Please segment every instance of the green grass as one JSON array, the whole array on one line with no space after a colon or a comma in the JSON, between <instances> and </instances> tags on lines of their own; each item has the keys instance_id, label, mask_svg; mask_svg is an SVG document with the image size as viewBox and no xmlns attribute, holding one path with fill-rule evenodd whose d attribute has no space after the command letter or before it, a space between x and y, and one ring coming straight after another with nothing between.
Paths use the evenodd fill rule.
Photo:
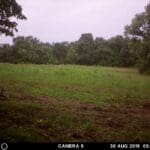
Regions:
<instances>
[{"instance_id":1,"label":"green grass","mask_svg":"<svg viewBox=\"0 0 150 150\"><path fill-rule=\"evenodd\" d=\"M121 68L116 68L96 66L59 65L26 65L0 64L0 85L5 88L8 100L0 100L0 128L3 129L0 133L0 140L5 140L11 142L18 142L22 141L33 142L48 142L71 141L91 142L96 141L100 142L107 141L150 141L150 130L149 126L150 124L149 115L143 115L145 114L149 114L149 110L141 108L144 104L150 101L150 76L140 75L135 69Z\"/></svg>"}]
</instances>

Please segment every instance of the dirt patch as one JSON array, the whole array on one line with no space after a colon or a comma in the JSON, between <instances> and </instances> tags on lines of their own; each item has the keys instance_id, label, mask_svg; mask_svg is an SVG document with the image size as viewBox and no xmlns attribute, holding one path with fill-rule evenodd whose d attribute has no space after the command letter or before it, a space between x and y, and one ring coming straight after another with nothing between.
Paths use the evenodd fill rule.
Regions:
<instances>
[{"instance_id":1,"label":"dirt patch","mask_svg":"<svg viewBox=\"0 0 150 150\"><path fill-rule=\"evenodd\" d=\"M126 103L122 104L108 104L104 106L99 106L93 103L89 103L83 102L76 100L70 100L50 98L46 96L36 98L31 96L32 101L46 107L42 107L46 113L49 113L55 116L51 123L47 122L43 125L41 127L37 126L37 128L42 131L40 133L44 135L49 141L55 141L55 139L60 137L53 137L53 134L56 135L62 132L62 139L66 137L75 140L85 139L90 141L93 140L97 141L101 138L102 134L105 134L105 131L113 137L113 133L124 130L127 131L130 129L135 132L147 132L150 128L150 119L149 121L150 116L149 101L145 101L141 103L136 104L130 104ZM54 127L50 128L52 133L47 133L49 129L48 125L53 123ZM104 133L100 134L98 127L99 128L105 129ZM30 96L25 95L23 99L28 99L29 101ZM69 120L62 120L59 118L65 118L67 116ZM51 118L44 118L42 115L41 117L44 121ZM57 123L54 126L53 121ZM68 126L68 122L70 123ZM86 124L90 124L89 126Z\"/></svg>"},{"instance_id":2,"label":"dirt patch","mask_svg":"<svg viewBox=\"0 0 150 150\"><path fill-rule=\"evenodd\" d=\"M113 130L124 129L129 127L134 129L137 130L141 131L150 129L150 119L149 121L150 115L150 109L148 109L148 105L144 103L144 107L141 108L140 105L130 107L127 105L120 105L120 107L118 108L111 106L107 107L99 108L95 106L88 106L80 107L83 108L82 112L80 108L79 115L80 114L86 116L90 120L99 125L102 127L107 128Z\"/></svg>"},{"instance_id":3,"label":"dirt patch","mask_svg":"<svg viewBox=\"0 0 150 150\"><path fill-rule=\"evenodd\" d=\"M38 101L44 104L48 104L49 102L49 98L47 97L42 97L38 99Z\"/></svg>"},{"instance_id":4,"label":"dirt patch","mask_svg":"<svg viewBox=\"0 0 150 150\"><path fill-rule=\"evenodd\" d=\"M150 103L149 101L145 101L136 105L127 104L120 104L119 106L113 105L103 106L100 107L95 104L91 103L87 103L73 100L64 100L52 98L49 98L45 96L36 99L37 102L47 106L51 108L55 113L56 111L58 115L64 114L68 114L72 115L73 114L78 121L83 119L88 121L88 120L99 126L110 129L114 130L121 129L125 128L129 126L135 129L140 130L144 130L149 129L150 125L150 120L149 122L150 114Z\"/></svg>"},{"instance_id":5,"label":"dirt patch","mask_svg":"<svg viewBox=\"0 0 150 150\"><path fill-rule=\"evenodd\" d=\"M56 113L57 112L61 114L67 113L68 114L72 114L75 116L77 116L77 120L81 120L83 119L88 121L88 120L99 126L110 129L111 130L116 130L125 128L129 126L132 128L139 130L144 130L149 129L150 121L149 122L150 115L150 111L149 106L150 108L150 103L148 102L143 102L142 104L134 105L121 104L119 108L114 105L100 107L92 103L82 103L78 101L72 100L49 99L48 97L43 97L38 100L43 104L45 104L50 106L54 109L56 109Z\"/></svg>"},{"instance_id":6,"label":"dirt patch","mask_svg":"<svg viewBox=\"0 0 150 150\"><path fill-rule=\"evenodd\" d=\"M150 101L147 101L142 104L143 109L145 109L150 110Z\"/></svg>"}]
</instances>

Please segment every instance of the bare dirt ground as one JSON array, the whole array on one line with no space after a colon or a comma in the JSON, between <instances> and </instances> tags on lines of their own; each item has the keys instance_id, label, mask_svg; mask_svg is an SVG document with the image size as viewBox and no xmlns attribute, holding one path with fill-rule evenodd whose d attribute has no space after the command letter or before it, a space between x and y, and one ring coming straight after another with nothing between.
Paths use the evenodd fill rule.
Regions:
<instances>
[{"instance_id":1,"label":"bare dirt ground","mask_svg":"<svg viewBox=\"0 0 150 150\"><path fill-rule=\"evenodd\" d=\"M53 111L59 114L67 113L68 114L73 114L76 121L84 120L91 122L95 125L94 128L99 127L101 127L105 129L109 134L109 130L111 135L112 136L113 136L113 132L117 132L123 130L133 130L137 132L145 132L150 129L150 102L147 100L137 105L128 105L126 104L118 105L98 106L94 104L90 103L82 103L78 101L68 100L50 99L46 97L41 98L37 101L45 105L50 105ZM95 141L99 141L100 136L98 132L96 132L96 129L91 128L91 132L83 134L84 133L73 133L72 136L76 138L83 138L86 136L90 137L91 139L95 139Z\"/></svg>"}]
</instances>

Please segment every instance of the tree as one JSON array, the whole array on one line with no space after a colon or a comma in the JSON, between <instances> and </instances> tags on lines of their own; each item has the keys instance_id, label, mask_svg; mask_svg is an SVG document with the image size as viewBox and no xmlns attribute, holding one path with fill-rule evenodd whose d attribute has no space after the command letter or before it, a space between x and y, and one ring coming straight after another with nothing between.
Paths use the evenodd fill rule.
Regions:
<instances>
[{"instance_id":1,"label":"tree","mask_svg":"<svg viewBox=\"0 0 150 150\"><path fill-rule=\"evenodd\" d=\"M20 36L19 36L13 39L13 41L14 43L12 47L12 51L11 62L16 63L28 63L45 64L51 63L53 62L52 53L52 49L50 44L48 43L44 43L39 40L38 39L31 36L26 37Z\"/></svg>"},{"instance_id":2,"label":"tree","mask_svg":"<svg viewBox=\"0 0 150 150\"><path fill-rule=\"evenodd\" d=\"M143 73L148 73L150 74L150 40L150 3L145 7L145 11L136 15L133 19L131 25L127 25L125 28L125 36L130 37L128 38L132 39L131 48L135 55L138 59L138 63L139 71Z\"/></svg>"},{"instance_id":3,"label":"tree","mask_svg":"<svg viewBox=\"0 0 150 150\"><path fill-rule=\"evenodd\" d=\"M135 62L135 57L131 54L128 48L122 48L120 51L118 59L119 60L119 64L118 65L122 67L130 67L134 65L136 61Z\"/></svg>"},{"instance_id":4,"label":"tree","mask_svg":"<svg viewBox=\"0 0 150 150\"><path fill-rule=\"evenodd\" d=\"M76 50L78 57L77 55L78 59L77 62L80 64L93 64L92 53L94 49L94 41L93 37L91 33L85 33L87 34L82 34L80 38L77 42Z\"/></svg>"},{"instance_id":5,"label":"tree","mask_svg":"<svg viewBox=\"0 0 150 150\"><path fill-rule=\"evenodd\" d=\"M112 50L113 52L113 65L116 66L120 66L119 54L120 54L121 49L125 47L125 41L123 37L124 36L119 35L115 35L117 36L111 38L108 40L109 46Z\"/></svg>"},{"instance_id":6,"label":"tree","mask_svg":"<svg viewBox=\"0 0 150 150\"><path fill-rule=\"evenodd\" d=\"M108 40L109 47L112 49L113 57L113 65L115 66L119 66L126 67L133 66L135 62L134 63L134 58L131 53L129 49L129 42L130 42L129 38L124 38L124 37L120 35L116 35L118 36L113 37Z\"/></svg>"},{"instance_id":7,"label":"tree","mask_svg":"<svg viewBox=\"0 0 150 150\"><path fill-rule=\"evenodd\" d=\"M17 23L16 21L12 21L12 17L15 17L17 19L21 19L19 20L26 19L26 18L22 13L22 7L15 1L17 0L0 0L0 34L5 34L7 36L12 36L14 35L14 31L18 31L17 28Z\"/></svg>"},{"instance_id":8,"label":"tree","mask_svg":"<svg viewBox=\"0 0 150 150\"><path fill-rule=\"evenodd\" d=\"M66 59L66 63L72 64L76 64L77 58L76 47L75 49L76 45L76 42L71 42L68 47Z\"/></svg>"},{"instance_id":9,"label":"tree","mask_svg":"<svg viewBox=\"0 0 150 150\"><path fill-rule=\"evenodd\" d=\"M53 52L52 50L53 54L54 57L56 61L56 63L60 64L58 63L65 63L66 58L67 56L68 46L68 42L62 42L60 43L55 43L53 47Z\"/></svg>"}]
</instances>

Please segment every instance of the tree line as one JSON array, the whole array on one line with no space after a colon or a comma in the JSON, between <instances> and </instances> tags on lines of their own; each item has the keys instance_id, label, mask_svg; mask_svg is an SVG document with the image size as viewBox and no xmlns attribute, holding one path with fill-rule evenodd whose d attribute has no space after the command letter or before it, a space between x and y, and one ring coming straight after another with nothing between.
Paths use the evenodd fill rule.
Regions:
<instances>
[{"instance_id":1,"label":"tree line","mask_svg":"<svg viewBox=\"0 0 150 150\"><path fill-rule=\"evenodd\" d=\"M82 34L80 38L76 42L71 42L47 43L42 42L35 37L29 36L28 37L20 36L13 38L13 45L11 46L0 47L0 62L19 63L24 63L47 64L70 64L93 65L115 66L124 67L137 67L141 73L146 73L150 74L150 3L145 7L145 11L141 13L135 15L130 25L125 26L124 36L120 35L115 36L107 40L102 37L93 38L93 34L89 33ZM0 28L1 32L9 35L13 32L6 32ZM23 20L26 17L22 16ZM5 22L3 20L3 27Z\"/></svg>"},{"instance_id":2,"label":"tree line","mask_svg":"<svg viewBox=\"0 0 150 150\"><path fill-rule=\"evenodd\" d=\"M2 48L0 48L0 61L2 62L19 63L25 63L46 64L70 64L93 65L116 66L118 66L129 67L134 65L136 63L136 59L132 53L130 52L129 43L129 39L125 38L124 37L120 35L113 37L108 40L105 39L101 37L98 38L98 37L94 39L91 33L86 33L81 35L81 37L77 41L68 43L70 42L53 43L53 44L41 42L41 41L34 37L30 36L27 37L19 36L13 39L13 45L11 46L6 46Z\"/></svg>"}]
</instances>

